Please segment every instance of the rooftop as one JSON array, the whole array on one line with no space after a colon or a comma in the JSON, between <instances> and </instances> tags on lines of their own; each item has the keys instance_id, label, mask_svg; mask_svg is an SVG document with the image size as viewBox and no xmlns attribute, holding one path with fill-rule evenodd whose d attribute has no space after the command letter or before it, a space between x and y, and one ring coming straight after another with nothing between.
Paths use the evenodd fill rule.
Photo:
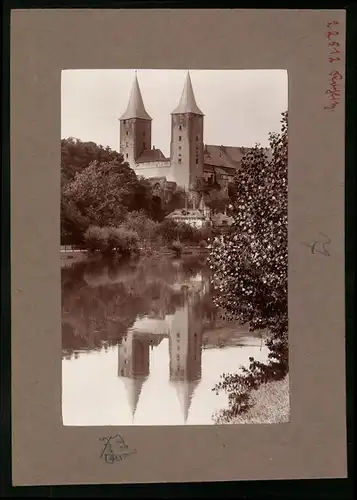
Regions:
<instances>
[{"instance_id":1,"label":"rooftop","mask_svg":"<svg viewBox=\"0 0 357 500\"><path fill-rule=\"evenodd\" d=\"M169 161L169 159L165 157L161 150L159 149L153 149L149 150L144 150L140 156L136 161L137 163L150 162L165 161Z\"/></svg>"},{"instance_id":2,"label":"rooftop","mask_svg":"<svg viewBox=\"0 0 357 500\"><path fill-rule=\"evenodd\" d=\"M191 80L189 71L187 74L186 79L180 101L178 105L172 113L173 114L182 114L191 113L204 116L202 112L197 105L195 98Z\"/></svg>"},{"instance_id":3,"label":"rooftop","mask_svg":"<svg viewBox=\"0 0 357 500\"><path fill-rule=\"evenodd\" d=\"M197 209L176 209L167 216L167 218L178 218L187 219L194 218L205 219L205 217L201 211Z\"/></svg>"},{"instance_id":4,"label":"rooftop","mask_svg":"<svg viewBox=\"0 0 357 500\"><path fill-rule=\"evenodd\" d=\"M124 114L120 118L120 120L135 118L143 119L148 120L153 120L147 112L144 105L140 88L137 76L135 73L133 84L130 95L128 106Z\"/></svg>"},{"instance_id":5,"label":"rooftop","mask_svg":"<svg viewBox=\"0 0 357 500\"><path fill-rule=\"evenodd\" d=\"M227 167L235 170L240 167L242 157L252 148L237 147L218 145L205 145L204 150L204 164L209 165L220 167Z\"/></svg>"}]
</instances>

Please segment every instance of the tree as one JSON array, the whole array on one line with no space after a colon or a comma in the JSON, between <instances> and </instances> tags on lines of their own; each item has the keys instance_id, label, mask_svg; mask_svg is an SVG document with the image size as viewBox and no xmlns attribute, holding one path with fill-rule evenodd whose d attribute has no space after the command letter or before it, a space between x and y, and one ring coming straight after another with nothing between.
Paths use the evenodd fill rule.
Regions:
<instances>
[{"instance_id":1,"label":"tree","mask_svg":"<svg viewBox=\"0 0 357 500\"><path fill-rule=\"evenodd\" d=\"M226 209L229 204L229 198L227 194L221 189L211 189L205 197L205 202L207 206L211 209L213 213L217 213L222 212Z\"/></svg>"},{"instance_id":2,"label":"tree","mask_svg":"<svg viewBox=\"0 0 357 500\"><path fill-rule=\"evenodd\" d=\"M76 173L80 172L89 166L92 162L96 161L100 163L109 163L113 161L119 161L123 158L121 154L112 150L109 146L105 147L98 145L92 141L84 142L79 139L71 137L69 138L61 139L61 169L62 185L74 179Z\"/></svg>"},{"instance_id":3,"label":"tree","mask_svg":"<svg viewBox=\"0 0 357 500\"><path fill-rule=\"evenodd\" d=\"M251 331L266 330L269 334L267 345L270 351L268 364L258 363L251 357L249 369L242 369L241 374L226 374L214 390L225 390L230 393L230 403L229 410L221 414L227 418L249 407L249 390L271 379L284 377L288 370L288 360L287 261L288 256L287 239L287 161L288 131L287 112L282 115L282 125L280 134L270 134L271 158L266 150L257 145L242 160L242 166L235 176L235 197L233 201L234 228L229 235L214 242L210 247L209 263L213 274L212 281L216 293L215 303L225 311L229 317L243 324L249 323Z\"/></svg>"},{"instance_id":4,"label":"tree","mask_svg":"<svg viewBox=\"0 0 357 500\"><path fill-rule=\"evenodd\" d=\"M62 187L62 193L63 203L72 203L80 215L89 219L92 225L101 227L106 226L116 226L124 221L126 213L130 211L143 209L150 210L150 192L148 187L143 181L138 179L134 171L120 158L109 163L99 163L95 161L81 171L76 173L75 178Z\"/></svg>"},{"instance_id":5,"label":"tree","mask_svg":"<svg viewBox=\"0 0 357 500\"><path fill-rule=\"evenodd\" d=\"M83 236L90 224L90 220L81 214L72 200L66 199L62 196L61 201L61 244L66 245L82 245L84 241Z\"/></svg>"},{"instance_id":6,"label":"tree","mask_svg":"<svg viewBox=\"0 0 357 500\"><path fill-rule=\"evenodd\" d=\"M158 226L158 222L148 218L144 211L133 211L128 213L124 222L123 221L123 226L129 230L135 231L139 236L141 243L150 243L154 241L156 236Z\"/></svg>"},{"instance_id":7,"label":"tree","mask_svg":"<svg viewBox=\"0 0 357 500\"><path fill-rule=\"evenodd\" d=\"M185 191L181 187L177 187L175 191L167 202L164 203L164 215L167 215L177 209L182 209L185 207L186 201L186 196Z\"/></svg>"}]
</instances>

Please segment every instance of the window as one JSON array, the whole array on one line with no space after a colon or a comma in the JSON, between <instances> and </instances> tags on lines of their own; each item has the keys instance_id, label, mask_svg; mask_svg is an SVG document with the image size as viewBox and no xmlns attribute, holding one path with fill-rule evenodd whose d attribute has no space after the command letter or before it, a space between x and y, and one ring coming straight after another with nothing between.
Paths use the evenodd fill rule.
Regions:
<instances>
[{"instance_id":1,"label":"window","mask_svg":"<svg viewBox=\"0 0 357 500\"><path fill-rule=\"evenodd\" d=\"M199 136L197 134L196 136L196 141L200 140L199 139Z\"/></svg>"},{"instance_id":2,"label":"window","mask_svg":"<svg viewBox=\"0 0 357 500\"><path fill-rule=\"evenodd\" d=\"M198 165L199 161L197 157L196 160L196 165Z\"/></svg>"},{"instance_id":3,"label":"window","mask_svg":"<svg viewBox=\"0 0 357 500\"><path fill-rule=\"evenodd\" d=\"M181 158L178 158L178 163L181 164Z\"/></svg>"},{"instance_id":4,"label":"window","mask_svg":"<svg viewBox=\"0 0 357 500\"><path fill-rule=\"evenodd\" d=\"M146 135L145 130L143 133L143 137L147 136Z\"/></svg>"},{"instance_id":5,"label":"window","mask_svg":"<svg viewBox=\"0 0 357 500\"><path fill-rule=\"evenodd\" d=\"M182 126L180 124L179 128L180 132L182 130Z\"/></svg>"},{"instance_id":6,"label":"window","mask_svg":"<svg viewBox=\"0 0 357 500\"><path fill-rule=\"evenodd\" d=\"M126 153L126 158L128 158L128 153Z\"/></svg>"},{"instance_id":7,"label":"window","mask_svg":"<svg viewBox=\"0 0 357 500\"><path fill-rule=\"evenodd\" d=\"M182 138L180 134L179 139L180 142Z\"/></svg>"},{"instance_id":8,"label":"window","mask_svg":"<svg viewBox=\"0 0 357 500\"><path fill-rule=\"evenodd\" d=\"M128 131L126 131L126 135L128 135Z\"/></svg>"},{"instance_id":9,"label":"window","mask_svg":"<svg viewBox=\"0 0 357 500\"><path fill-rule=\"evenodd\" d=\"M128 142L126 142L126 147L128 147Z\"/></svg>"},{"instance_id":10,"label":"window","mask_svg":"<svg viewBox=\"0 0 357 500\"><path fill-rule=\"evenodd\" d=\"M143 149L146 149L146 144L147 143L143 142Z\"/></svg>"},{"instance_id":11,"label":"window","mask_svg":"<svg viewBox=\"0 0 357 500\"><path fill-rule=\"evenodd\" d=\"M126 124L126 120L123 120L123 124L125 125Z\"/></svg>"},{"instance_id":12,"label":"window","mask_svg":"<svg viewBox=\"0 0 357 500\"><path fill-rule=\"evenodd\" d=\"M180 145L178 148L180 151L182 149Z\"/></svg>"}]
</instances>

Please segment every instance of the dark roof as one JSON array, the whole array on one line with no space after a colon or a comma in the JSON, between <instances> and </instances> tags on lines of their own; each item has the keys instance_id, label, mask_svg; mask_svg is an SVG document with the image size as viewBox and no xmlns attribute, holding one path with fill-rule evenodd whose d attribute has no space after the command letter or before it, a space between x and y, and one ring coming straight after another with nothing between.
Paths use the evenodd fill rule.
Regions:
<instances>
[{"instance_id":1,"label":"dark roof","mask_svg":"<svg viewBox=\"0 0 357 500\"><path fill-rule=\"evenodd\" d=\"M197 105L195 98L191 80L189 71L187 74L185 83L180 100L178 105L172 113L173 114L182 114L191 113L204 116L202 112Z\"/></svg>"},{"instance_id":2,"label":"dark roof","mask_svg":"<svg viewBox=\"0 0 357 500\"><path fill-rule=\"evenodd\" d=\"M122 120L136 118L148 120L152 120L150 116L147 112L144 105L142 96L138 81L136 74L135 76L131 91L128 105L126 110L119 120Z\"/></svg>"},{"instance_id":3,"label":"dark roof","mask_svg":"<svg viewBox=\"0 0 357 500\"><path fill-rule=\"evenodd\" d=\"M153 149L149 150L145 150L136 161L138 163L144 162L165 161L170 161L164 155L161 150L157 149Z\"/></svg>"},{"instance_id":4,"label":"dark roof","mask_svg":"<svg viewBox=\"0 0 357 500\"><path fill-rule=\"evenodd\" d=\"M233 176L237 170L237 168L227 167L219 167L205 164L204 167L204 172L208 173L212 173L218 176L224 175Z\"/></svg>"},{"instance_id":5,"label":"dark roof","mask_svg":"<svg viewBox=\"0 0 357 500\"><path fill-rule=\"evenodd\" d=\"M212 145L205 145L204 150L204 164L209 165L220 167L227 167L235 170L240 167L242 157L252 148Z\"/></svg>"}]
</instances>

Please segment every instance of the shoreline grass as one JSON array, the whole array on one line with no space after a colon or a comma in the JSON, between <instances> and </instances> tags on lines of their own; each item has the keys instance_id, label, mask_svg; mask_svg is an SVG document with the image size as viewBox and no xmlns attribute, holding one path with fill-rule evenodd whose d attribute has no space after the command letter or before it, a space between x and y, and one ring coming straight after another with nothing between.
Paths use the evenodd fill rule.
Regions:
<instances>
[{"instance_id":1,"label":"shoreline grass","mask_svg":"<svg viewBox=\"0 0 357 500\"><path fill-rule=\"evenodd\" d=\"M252 391L251 396L253 406L245 413L234 418L231 423L234 424L243 424L286 423L290 421L290 402L289 379L289 374L287 374L285 378L279 381L273 381L262 385L257 389Z\"/></svg>"}]
</instances>

